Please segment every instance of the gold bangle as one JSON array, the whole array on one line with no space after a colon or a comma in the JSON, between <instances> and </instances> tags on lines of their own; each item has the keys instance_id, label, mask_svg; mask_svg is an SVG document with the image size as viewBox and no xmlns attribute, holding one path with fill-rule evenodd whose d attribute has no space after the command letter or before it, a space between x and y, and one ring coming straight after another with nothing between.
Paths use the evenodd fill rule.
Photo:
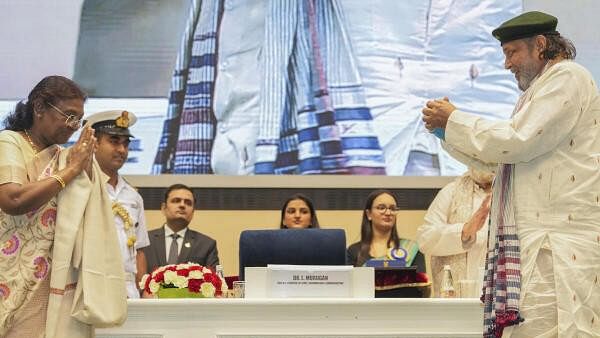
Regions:
<instances>
[{"instance_id":1,"label":"gold bangle","mask_svg":"<svg viewBox=\"0 0 600 338\"><path fill-rule=\"evenodd\" d=\"M54 175L50 175L49 177L54 178L60 185L62 190L63 189L66 187L66 184L63 178L60 176L56 174L52 174Z\"/></svg>"}]
</instances>

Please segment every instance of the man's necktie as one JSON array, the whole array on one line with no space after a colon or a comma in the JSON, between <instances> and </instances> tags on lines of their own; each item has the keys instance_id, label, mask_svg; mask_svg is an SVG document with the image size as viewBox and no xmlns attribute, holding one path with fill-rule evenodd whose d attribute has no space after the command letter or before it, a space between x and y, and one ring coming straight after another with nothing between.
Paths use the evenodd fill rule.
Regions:
<instances>
[{"instance_id":1,"label":"man's necktie","mask_svg":"<svg viewBox=\"0 0 600 338\"><path fill-rule=\"evenodd\" d=\"M169 236L173 239L172 240L169 250L169 254L167 262L169 264L177 264L178 254L178 244L177 239L181 237L181 236L176 233L174 233Z\"/></svg>"}]
</instances>

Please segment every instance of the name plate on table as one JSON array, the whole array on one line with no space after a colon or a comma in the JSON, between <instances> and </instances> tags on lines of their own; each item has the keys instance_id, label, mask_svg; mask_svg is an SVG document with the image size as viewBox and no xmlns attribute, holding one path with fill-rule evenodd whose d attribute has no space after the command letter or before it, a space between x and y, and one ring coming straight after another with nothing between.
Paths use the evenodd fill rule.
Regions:
<instances>
[{"instance_id":1,"label":"name plate on table","mask_svg":"<svg viewBox=\"0 0 600 338\"><path fill-rule=\"evenodd\" d=\"M298 297L301 298L311 297L344 298L352 297L352 266L320 266L298 265L267 265L267 284L269 297L276 298Z\"/></svg>"}]
</instances>

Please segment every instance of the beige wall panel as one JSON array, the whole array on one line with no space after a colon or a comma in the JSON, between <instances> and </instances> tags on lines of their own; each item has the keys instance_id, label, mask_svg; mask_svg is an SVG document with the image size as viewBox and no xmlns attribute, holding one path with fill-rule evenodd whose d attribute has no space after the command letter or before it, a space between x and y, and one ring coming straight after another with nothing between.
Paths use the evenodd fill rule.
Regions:
<instances>
[{"instance_id":1,"label":"beige wall panel","mask_svg":"<svg viewBox=\"0 0 600 338\"><path fill-rule=\"evenodd\" d=\"M224 268L226 275L238 275L238 250L239 238L241 231L249 229L274 229L278 227L280 216L280 211L267 210L251 211L239 210L217 211L196 211L190 228L203 233L217 240L220 261ZM345 228L347 245L360 240L360 233L361 211L333 211L318 211L319 222L323 228ZM425 213L425 210L405 210L398 214L399 236L412 239L415 237L417 227L421 224ZM160 211L146 211L148 231L161 226L164 220Z\"/></svg>"}]
</instances>

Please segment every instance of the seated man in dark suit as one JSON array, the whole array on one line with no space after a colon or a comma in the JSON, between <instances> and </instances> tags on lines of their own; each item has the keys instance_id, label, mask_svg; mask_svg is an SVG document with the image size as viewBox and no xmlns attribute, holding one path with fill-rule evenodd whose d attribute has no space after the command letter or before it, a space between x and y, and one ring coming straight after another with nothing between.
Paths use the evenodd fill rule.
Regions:
<instances>
[{"instance_id":1,"label":"seated man in dark suit","mask_svg":"<svg viewBox=\"0 0 600 338\"><path fill-rule=\"evenodd\" d=\"M164 201L161 206L161 210L165 218L165 225L149 232L150 246L143 248L147 261L148 273L159 267L165 265L191 262L212 268L219 264L218 252L215 240L205 235L187 228L193 218L195 201L192 189L182 184L176 184L167 188Z\"/></svg>"}]
</instances>

